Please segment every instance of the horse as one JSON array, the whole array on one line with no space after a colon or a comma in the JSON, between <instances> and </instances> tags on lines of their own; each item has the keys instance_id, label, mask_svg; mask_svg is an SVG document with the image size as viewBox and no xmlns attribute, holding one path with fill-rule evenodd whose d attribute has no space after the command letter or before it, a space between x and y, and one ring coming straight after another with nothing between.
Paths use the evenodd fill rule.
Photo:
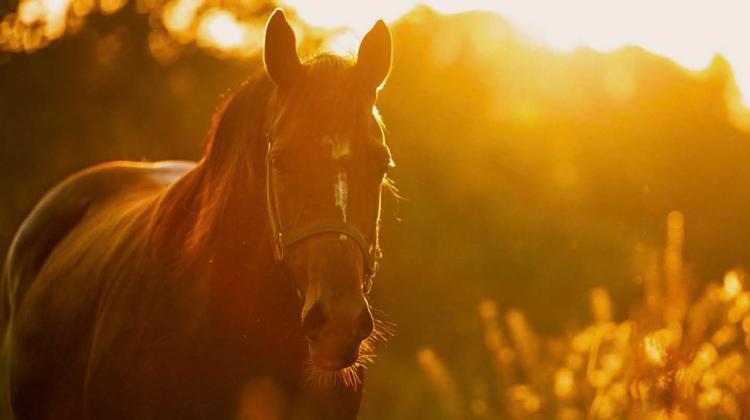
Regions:
<instances>
[{"instance_id":1,"label":"horse","mask_svg":"<svg viewBox=\"0 0 750 420\"><path fill-rule=\"evenodd\" d=\"M47 193L24 221L11 244L2 273L1 307L3 343L0 364L3 419L355 419L360 406L364 365L372 358L371 343L379 334L367 297L381 255L378 240L382 191L388 186L387 170L394 165L374 102L392 66L391 34L381 19L363 38L355 60L325 53L304 61L297 55L295 35L282 10L276 9L266 25L262 67L225 101L213 118L203 158L197 163L174 161L152 163L112 162L88 168L66 179Z\"/></svg>"}]
</instances>

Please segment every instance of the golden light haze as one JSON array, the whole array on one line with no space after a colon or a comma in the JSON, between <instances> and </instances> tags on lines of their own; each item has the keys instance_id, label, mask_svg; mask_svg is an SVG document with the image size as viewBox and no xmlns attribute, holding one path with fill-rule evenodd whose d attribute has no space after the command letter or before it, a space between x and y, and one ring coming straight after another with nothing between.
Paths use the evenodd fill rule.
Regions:
<instances>
[{"instance_id":1,"label":"golden light haze","mask_svg":"<svg viewBox=\"0 0 750 420\"><path fill-rule=\"evenodd\" d=\"M198 27L197 34L198 41L200 45L214 47L223 50L235 51L239 53L249 55L260 47L262 40L262 34L256 25L240 22L235 15L228 11L216 8L206 13L202 16Z\"/></svg>"},{"instance_id":2,"label":"golden light haze","mask_svg":"<svg viewBox=\"0 0 750 420\"><path fill-rule=\"evenodd\" d=\"M326 28L349 27L358 36L362 36L378 16L393 21L418 4L425 4L440 12L449 13L476 10L498 12L531 37L560 51L566 51L581 46L587 46L600 51L611 51L626 45L637 45L652 52L669 57L689 70L699 70L708 66L715 54L722 54L731 64L744 106L750 106L750 27L747 23L750 12L750 3L746 0L621 0L611 1L589 0L569 0L564 2L552 0L388 0L373 2L342 0L285 0L283 3L295 9L301 18L312 24ZM343 48L338 44L335 49Z\"/></svg>"},{"instance_id":3,"label":"golden light haze","mask_svg":"<svg viewBox=\"0 0 750 420\"><path fill-rule=\"evenodd\" d=\"M326 48L336 52L353 52L362 36L379 17L392 22L421 3L443 13L452 13L475 10L495 12L505 17L531 39L561 51L568 51L581 46L587 46L600 51L611 51L627 45L636 45L657 54L667 56L686 68L695 71L706 68L717 53L729 60L739 92L730 92L730 111L739 124L750 129L750 117L738 115L737 104L750 109L750 49L746 46L750 37L750 26L746 22L750 14L750 3L746 0L660 0L617 0L613 1L581 0L558 1L552 0L386 0L375 2L340 0L284 0L279 4L295 11L301 19L311 25L328 29L349 28L330 39ZM169 32L183 42L197 40L200 45L240 56L250 56L260 47L262 22L244 22L226 5L198 13L209 3L204 0L171 0L164 3L163 20ZM126 0L21 0L16 14L7 14L0 29L0 43L10 43L10 50L33 51L47 44L43 41L58 38L65 31L67 14L71 8L75 16L87 15L98 3L98 9L105 14L114 13L126 5ZM36 26L42 30L23 31L16 21L30 27ZM141 0L137 4L146 3L156 5L153 1Z\"/></svg>"}]
</instances>

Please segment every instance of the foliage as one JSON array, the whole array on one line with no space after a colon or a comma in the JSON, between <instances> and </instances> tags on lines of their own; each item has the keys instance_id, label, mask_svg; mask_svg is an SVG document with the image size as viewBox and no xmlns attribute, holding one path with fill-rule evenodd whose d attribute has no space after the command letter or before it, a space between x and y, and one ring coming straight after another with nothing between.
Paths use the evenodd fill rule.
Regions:
<instances>
[{"instance_id":1,"label":"foliage","mask_svg":"<svg viewBox=\"0 0 750 420\"><path fill-rule=\"evenodd\" d=\"M448 369L432 349L421 349L418 359L453 418L601 419L635 418L642 419L744 419L750 409L750 392L747 381L750 363L750 292L744 290L745 273L737 270L727 271L722 284L711 283L694 299L685 293L695 285L682 263L682 215L672 212L667 246L661 257L661 265L653 252L643 274L643 297L633 308L628 320L613 321L611 297L603 288L595 288L590 294L592 321L583 327L567 329L561 336L537 334L519 310L510 310L502 318L493 300L481 301L479 311L484 328L484 339L492 374L478 391L461 392Z\"/></svg>"}]
</instances>

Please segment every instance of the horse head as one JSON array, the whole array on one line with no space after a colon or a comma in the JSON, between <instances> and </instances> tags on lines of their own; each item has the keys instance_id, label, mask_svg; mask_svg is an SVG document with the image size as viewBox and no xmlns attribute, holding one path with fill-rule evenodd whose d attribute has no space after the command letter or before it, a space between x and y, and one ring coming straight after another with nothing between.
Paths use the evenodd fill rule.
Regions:
<instances>
[{"instance_id":1,"label":"horse head","mask_svg":"<svg viewBox=\"0 0 750 420\"><path fill-rule=\"evenodd\" d=\"M377 92L389 73L391 65L391 38L388 28L379 20L362 40L356 61L330 55L322 55L304 62L297 56L294 33L281 11L277 10L270 19L266 31L264 58L267 74L276 86L275 107L269 122L266 167L267 206L276 256L295 285L302 301L301 326L307 340L311 363L319 369L334 372L357 364L362 344L373 332L374 323L367 297L370 282L375 273L379 254L378 235L382 190L388 168L393 165L380 120L375 107Z\"/></svg>"}]
</instances>

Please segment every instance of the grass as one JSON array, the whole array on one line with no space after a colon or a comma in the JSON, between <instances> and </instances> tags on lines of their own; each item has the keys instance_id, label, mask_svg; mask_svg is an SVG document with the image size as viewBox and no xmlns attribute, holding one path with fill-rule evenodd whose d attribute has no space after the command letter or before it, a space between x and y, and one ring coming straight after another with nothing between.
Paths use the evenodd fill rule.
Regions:
<instances>
[{"instance_id":1,"label":"grass","mask_svg":"<svg viewBox=\"0 0 750 420\"><path fill-rule=\"evenodd\" d=\"M679 212L672 212L667 219L667 243L663 252L651 252L644 260L642 276L643 298L633 306L627 320L613 320L612 301L606 289L598 288L591 291L591 322L583 327L570 329L559 336L547 337L538 335L520 311L510 310L503 313L492 300L480 302L478 309L484 330L484 345L491 358L494 370L491 381L484 388L493 391L473 394L459 388L435 349L422 349L418 355L418 361L453 419L731 419L750 418L750 395L748 391L750 356L750 292L744 290L745 273L738 269L727 272L722 281L707 284L701 291L691 292L695 283L683 261L684 218Z\"/></svg>"}]
</instances>

